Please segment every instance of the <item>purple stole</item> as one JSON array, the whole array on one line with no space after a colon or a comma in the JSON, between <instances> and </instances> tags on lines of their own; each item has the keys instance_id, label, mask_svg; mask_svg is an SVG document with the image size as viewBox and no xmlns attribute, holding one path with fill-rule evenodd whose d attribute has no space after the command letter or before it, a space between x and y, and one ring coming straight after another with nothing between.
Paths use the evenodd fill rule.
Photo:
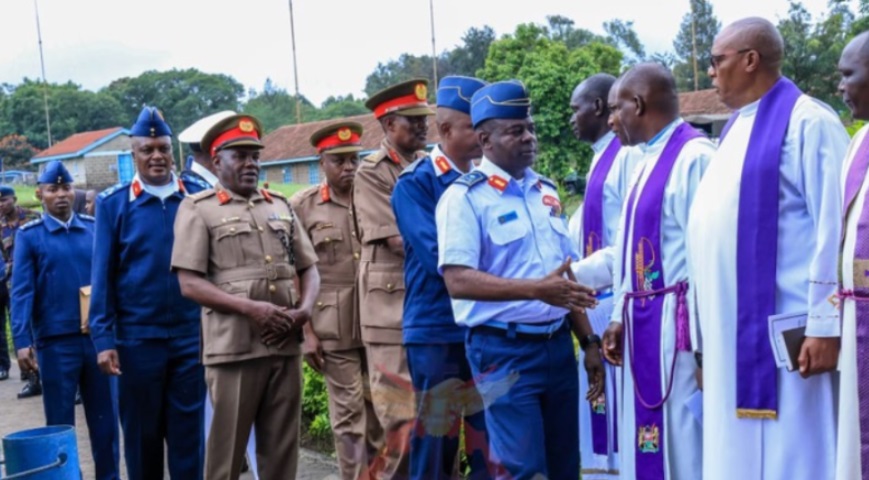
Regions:
<instances>
[{"instance_id":1,"label":"purple stole","mask_svg":"<svg viewBox=\"0 0 869 480\"><path fill-rule=\"evenodd\" d=\"M610 142L589 175L583 204L582 231L581 245L584 249L584 256L589 256L603 247L604 220L603 215L603 198L604 184L621 146L620 140L616 136Z\"/></svg>"},{"instance_id":2,"label":"purple stole","mask_svg":"<svg viewBox=\"0 0 869 480\"><path fill-rule=\"evenodd\" d=\"M634 185L627 204L622 269L622 279L625 275L626 265L631 265L632 290L625 295L623 317L630 358L629 366L634 380L634 400L637 447L635 451L637 480L661 480L665 478L665 461L663 443L665 431L663 406L672 388L676 355L672 359L669 384L666 392L660 392L663 374L660 364L663 307L665 294L677 294L677 350L690 350L685 294L687 290L687 282L669 286L665 283L661 253L661 227L664 192L673 167L686 142L704 136L687 123L682 123L675 129L648 178L638 200L639 181ZM640 348L634 348L634 338L640 339ZM633 219L633 237L628 237Z\"/></svg>"},{"instance_id":3,"label":"purple stole","mask_svg":"<svg viewBox=\"0 0 869 480\"><path fill-rule=\"evenodd\" d=\"M849 210L853 209L853 214L859 214L856 237L854 271L842 273L854 275L854 291L843 291L839 294L843 301L850 299L855 300L856 314L856 343L858 390L859 396L860 449L863 478L869 478L869 425L869 364L869 195L867 195L861 210L855 202L869 167L869 136L865 136L855 155L846 179L844 209L845 221L842 228L847 228L847 221Z\"/></svg>"},{"instance_id":4,"label":"purple stole","mask_svg":"<svg viewBox=\"0 0 869 480\"><path fill-rule=\"evenodd\" d=\"M584 247L584 256L588 257L603 247L604 222L603 215L603 198L604 184L616 157L621 147L618 137L614 137L609 143L589 175L583 204L582 233L581 243ZM607 455L608 449L607 414L608 407L615 408L615 403L603 396L593 400L590 406L591 412L592 449L595 454Z\"/></svg>"},{"instance_id":5,"label":"purple stole","mask_svg":"<svg viewBox=\"0 0 869 480\"><path fill-rule=\"evenodd\" d=\"M737 363L736 368L737 394L736 405L738 418L777 419L777 369L768 338L768 317L776 313L776 273L781 152L793 109L802 92L790 79L783 77L761 98L748 144L741 178L737 238ZM723 130L721 136L722 142L739 113L735 113Z\"/></svg>"}]
</instances>

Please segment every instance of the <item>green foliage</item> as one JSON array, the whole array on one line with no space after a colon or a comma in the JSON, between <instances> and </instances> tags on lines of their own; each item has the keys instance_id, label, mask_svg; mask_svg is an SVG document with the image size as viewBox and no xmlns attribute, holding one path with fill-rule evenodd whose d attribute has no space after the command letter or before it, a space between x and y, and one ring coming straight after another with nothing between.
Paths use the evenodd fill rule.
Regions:
<instances>
[{"instance_id":1,"label":"green foliage","mask_svg":"<svg viewBox=\"0 0 869 480\"><path fill-rule=\"evenodd\" d=\"M22 135L12 134L0 139L0 156L4 169L20 169L30 167L29 160L40 151L29 143L26 137Z\"/></svg>"},{"instance_id":2,"label":"green foliage","mask_svg":"<svg viewBox=\"0 0 869 480\"><path fill-rule=\"evenodd\" d=\"M835 109L843 112L845 107L837 92L837 87L840 77L836 67L840 55L851 35L851 26L855 18L846 3L840 0L831 0L829 11L815 22L802 4L792 0L790 4L788 17L779 21L778 26L785 43L785 56L781 70L807 93L829 104Z\"/></svg>"},{"instance_id":3,"label":"green foliage","mask_svg":"<svg viewBox=\"0 0 869 480\"><path fill-rule=\"evenodd\" d=\"M243 108L244 112L258 118L262 123L266 133L285 125L297 123L296 108L296 98L285 90L274 86L270 79L267 79L262 92L256 92L252 88L248 94L249 98ZM345 96L331 96L324 101L321 108L317 108L306 98L302 96L299 103L300 115L302 123L351 116L369 112L362 101L354 98L352 94Z\"/></svg>"},{"instance_id":4,"label":"green foliage","mask_svg":"<svg viewBox=\"0 0 869 480\"><path fill-rule=\"evenodd\" d=\"M854 137L861 128L865 126L866 121L858 120L860 121L855 121L849 124L846 124L846 129L850 137Z\"/></svg>"},{"instance_id":5,"label":"green foliage","mask_svg":"<svg viewBox=\"0 0 869 480\"><path fill-rule=\"evenodd\" d=\"M529 90L532 101L538 142L538 157L535 169L546 175L561 178L574 168L585 171L592 155L589 147L581 144L574 138L569 129L569 120L572 113L569 107L569 97L574 86L587 77L600 72L618 74L623 54L613 46L594 41L571 49L562 39L571 39L572 45L580 35L574 35L561 24L555 35L548 27L532 24L523 24L518 26L514 34L504 36L491 45L485 66L479 73L481 77L489 81L497 81L515 78L521 80Z\"/></svg>"},{"instance_id":6,"label":"green foliage","mask_svg":"<svg viewBox=\"0 0 869 480\"><path fill-rule=\"evenodd\" d=\"M696 41L697 83L699 89L712 88L711 80L707 74L707 68L710 62L711 51L713 42L721 27L721 23L714 14L712 5L710 0L690 0L693 7L693 16L691 10L683 16L679 31L673 43L675 54L678 61L673 68L679 90L684 91L695 91L694 56L694 43L692 39L692 20L694 25L694 33L693 37Z\"/></svg>"},{"instance_id":7,"label":"green foliage","mask_svg":"<svg viewBox=\"0 0 869 480\"><path fill-rule=\"evenodd\" d=\"M223 110L239 110L239 99L244 92L243 85L230 76L223 74L213 74L205 73L193 68L183 70L175 69L161 72L153 70L147 71L136 77L125 77L114 81L101 91L114 97L121 105L125 125L132 124L144 106L154 106L159 108L170 125L174 130L179 131L204 116Z\"/></svg>"},{"instance_id":8,"label":"green foliage","mask_svg":"<svg viewBox=\"0 0 869 480\"><path fill-rule=\"evenodd\" d=\"M332 433L328 410L328 396L325 383L323 376L312 369L305 363L303 366L303 375L304 381L302 403L302 418L303 428L310 436L322 439L331 438Z\"/></svg>"}]
</instances>

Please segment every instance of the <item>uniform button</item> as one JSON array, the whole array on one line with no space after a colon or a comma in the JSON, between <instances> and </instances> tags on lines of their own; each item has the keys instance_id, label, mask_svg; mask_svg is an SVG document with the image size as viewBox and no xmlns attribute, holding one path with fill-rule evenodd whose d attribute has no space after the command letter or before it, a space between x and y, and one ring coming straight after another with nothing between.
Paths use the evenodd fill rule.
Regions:
<instances>
[{"instance_id":1,"label":"uniform button","mask_svg":"<svg viewBox=\"0 0 869 480\"><path fill-rule=\"evenodd\" d=\"M355 231L352 231L351 234L354 237L358 236L357 235Z\"/></svg>"},{"instance_id":2,"label":"uniform button","mask_svg":"<svg viewBox=\"0 0 869 480\"><path fill-rule=\"evenodd\" d=\"M260 226L261 227L257 227L259 232L264 232L264 228Z\"/></svg>"},{"instance_id":3,"label":"uniform button","mask_svg":"<svg viewBox=\"0 0 869 480\"><path fill-rule=\"evenodd\" d=\"M394 285L395 284L390 283L389 282L386 286L387 289L391 291L393 289Z\"/></svg>"},{"instance_id":4,"label":"uniform button","mask_svg":"<svg viewBox=\"0 0 869 480\"><path fill-rule=\"evenodd\" d=\"M270 285L269 287L269 291L273 293L276 292L277 289L275 285Z\"/></svg>"},{"instance_id":5,"label":"uniform button","mask_svg":"<svg viewBox=\"0 0 869 480\"><path fill-rule=\"evenodd\" d=\"M236 228L235 227L231 227L229 230L231 234L232 233L236 232Z\"/></svg>"},{"instance_id":6,"label":"uniform button","mask_svg":"<svg viewBox=\"0 0 869 480\"><path fill-rule=\"evenodd\" d=\"M359 252L354 252L353 256L355 260L359 260L360 259L360 255Z\"/></svg>"},{"instance_id":7,"label":"uniform button","mask_svg":"<svg viewBox=\"0 0 869 480\"><path fill-rule=\"evenodd\" d=\"M273 259L272 258L271 256L267 255L265 257L265 262L267 263L271 263Z\"/></svg>"},{"instance_id":8,"label":"uniform button","mask_svg":"<svg viewBox=\"0 0 869 480\"><path fill-rule=\"evenodd\" d=\"M248 205L250 208L254 208L255 205L253 201L250 201L249 200Z\"/></svg>"},{"instance_id":9,"label":"uniform button","mask_svg":"<svg viewBox=\"0 0 869 480\"><path fill-rule=\"evenodd\" d=\"M324 304L323 303L322 301L318 301L317 304L316 304L318 308L322 308Z\"/></svg>"},{"instance_id":10,"label":"uniform button","mask_svg":"<svg viewBox=\"0 0 869 480\"><path fill-rule=\"evenodd\" d=\"M330 237L326 237L325 240L326 243L331 242L331 238Z\"/></svg>"}]
</instances>

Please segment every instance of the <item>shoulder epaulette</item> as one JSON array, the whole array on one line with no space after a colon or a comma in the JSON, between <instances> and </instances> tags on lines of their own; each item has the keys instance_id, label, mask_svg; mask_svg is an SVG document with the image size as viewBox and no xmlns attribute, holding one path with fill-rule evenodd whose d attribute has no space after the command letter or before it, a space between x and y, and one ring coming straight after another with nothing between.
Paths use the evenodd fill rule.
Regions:
<instances>
[{"instance_id":1,"label":"shoulder epaulette","mask_svg":"<svg viewBox=\"0 0 869 480\"><path fill-rule=\"evenodd\" d=\"M540 175L539 178L540 181L550 186L554 189L557 190L558 188L556 183L551 179L547 177Z\"/></svg>"},{"instance_id":2,"label":"shoulder epaulette","mask_svg":"<svg viewBox=\"0 0 869 480\"><path fill-rule=\"evenodd\" d=\"M388 157L387 151L381 149L367 156L362 159L367 162L376 163Z\"/></svg>"},{"instance_id":3,"label":"shoulder epaulette","mask_svg":"<svg viewBox=\"0 0 869 480\"><path fill-rule=\"evenodd\" d=\"M104 199L120 191L122 191L129 187L130 183L126 182L124 183L120 183L108 188L100 193L97 197L101 199Z\"/></svg>"},{"instance_id":4,"label":"shoulder epaulette","mask_svg":"<svg viewBox=\"0 0 869 480\"><path fill-rule=\"evenodd\" d=\"M201 201L214 195L216 191L212 188L198 192L187 197L191 199L195 203Z\"/></svg>"},{"instance_id":5,"label":"shoulder epaulette","mask_svg":"<svg viewBox=\"0 0 869 480\"><path fill-rule=\"evenodd\" d=\"M280 198L286 201L287 200L287 196L281 192L275 190L267 189L266 191L274 197Z\"/></svg>"},{"instance_id":6,"label":"shoulder epaulette","mask_svg":"<svg viewBox=\"0 0 869 480\"><path fill-rule=\"evenodd\" d=\"M412 174L428 157L424 157L419 159L418 159L409 165L400 173L399 177Z\"/></svg>"},{"instance_id":7,"label":"shoulder epaulette","mask_svg":"<svg viewBox=\"0 0 869 480\"><path fill-rule=\"evenodd\" d=\"M307 199L312 197L320 191L321 185L313 185L297 192L290 197L289 202L292 204L298 204Z\"/></svg>"},{"instance_id":8,"label":"shoulder epaulette","mask_svg":"<svg viewBox=\"0 0 869 480\"><path fill-rule=\"evenodd\" d=\"M85 214L77 214L78 217L83 220L91 222L95 222L95 217Z\"/></svg>"},{"instance_id":9,"label":"shoulder epaulette","mask_svg":"<svg viewBox=\"0 0 869 480\"><path fill-rule=\"evenodd\" d=\"M470 188L486 180L487 176L482 172L478 170L475 170L466 174L465 174L455 181L454 183L466 186Z\"/></svg>"},{"instance_id":10,"label":"shoulder epaulette","mask_svg":"<svg viewBox=\"0 0 869 480\"><path fill-rule=\"evenodd\" d=\"M43 218L39 218L30 221L26 223L19 228L19 230L23 231L43 223Z\"/></svg>"}]
</instances>

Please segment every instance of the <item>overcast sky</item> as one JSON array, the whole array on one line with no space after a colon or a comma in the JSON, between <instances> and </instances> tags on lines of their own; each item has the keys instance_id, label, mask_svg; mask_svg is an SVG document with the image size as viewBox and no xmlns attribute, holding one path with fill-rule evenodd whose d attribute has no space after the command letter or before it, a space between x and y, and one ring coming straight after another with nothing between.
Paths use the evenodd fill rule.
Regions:
<instances>
[{"instance_id":1,"label":"overcast sky","mask_svg":"<svg viewBox=\"0 0 869 480\"><path fill-rule=\"evenodd\" d=\"M266 78L293 92L292 58L288 0L38 0L47 80L51 82L72 81L94 91L123 76L135 76L147 70L195 67L205 72L230 74L249 88L261 89ZM431 52L429 0L293 0L300 91L317 105L330 95L349 94L362 95L366 77L378 64L397 57L402 53L426 54ZM602 22L614 18L631 20L648 53L670 50L689 0L528 0L434 0L434 15L438 52L455 47L470 27L492 26L498 35L512 32L517 24L524 22L544 23L546 15L559 14L573 19L577 26L602 34ZM37 78L41 75L33 0L0 0L0 82L19 83L24 77ZM787 0L712 0L715 12L724 25L741 17L756 15L775 21L787 15ZM826 12L826 0L803 0L809 12L816 17Z\"/></svg>"}]
</instances>

